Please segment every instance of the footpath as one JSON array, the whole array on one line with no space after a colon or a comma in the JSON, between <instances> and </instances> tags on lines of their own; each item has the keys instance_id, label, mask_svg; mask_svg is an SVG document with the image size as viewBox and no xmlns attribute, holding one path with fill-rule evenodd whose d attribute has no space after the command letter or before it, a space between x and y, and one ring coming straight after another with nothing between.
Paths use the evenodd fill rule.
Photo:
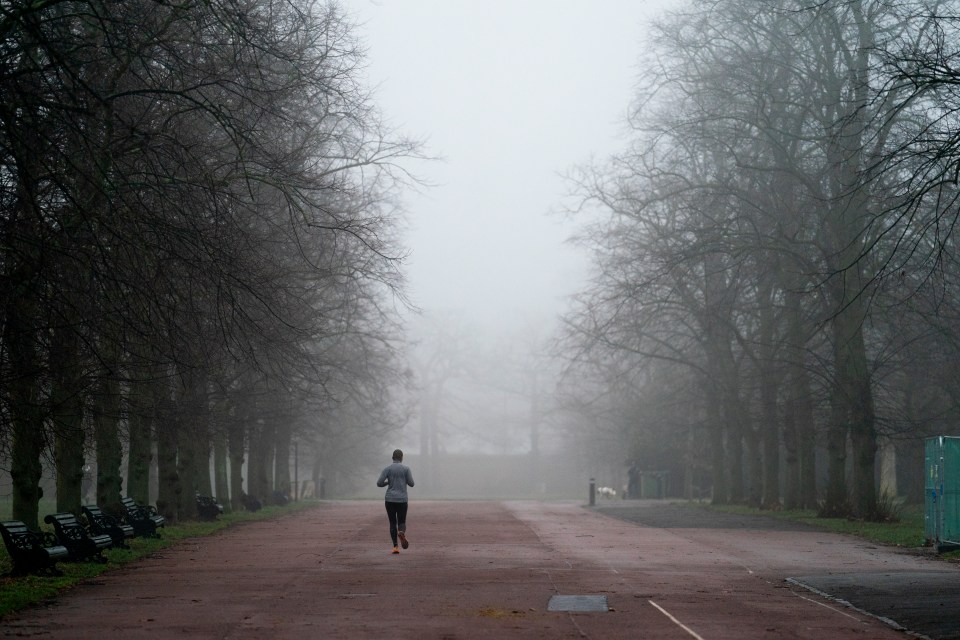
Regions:
<instances>
[{"instance_id":1,"label":"footpath","mask_svg":"<svg viewBox=\"0 0 960 640\"><path fill-rule=\"evenodd\" d=\"M853 575L870 576L884 589L904 585L905 575L943 584L960 584L956 567L913 554L803 527L679 521L670 505L643 503L589 510L575 503L412 501L408 518L409 549L392 556L384 506L378 501L331 502L274 521L247 523L206 538L191 540L79 586L51 603L3 620L0 636L51 638L344 638L355 639L626 638L701 639L737 638L882 639L912 637L891 621L810 590L816 580L849 584ZM918 624L956 618L956 606L945 615L928 612ZM932 638L956 637L934 629L928 625L922 633Z\"/></svg>"}]
</instances>

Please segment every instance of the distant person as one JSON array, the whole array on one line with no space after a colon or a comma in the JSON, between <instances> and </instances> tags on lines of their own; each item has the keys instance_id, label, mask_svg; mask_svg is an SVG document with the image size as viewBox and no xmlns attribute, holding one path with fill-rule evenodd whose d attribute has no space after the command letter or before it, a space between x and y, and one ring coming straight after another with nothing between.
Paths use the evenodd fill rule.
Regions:
<instances>
[{"instance_id":1,"label":"distant person","mask_svg":"<svg viewBox=\"0 0 960 640\"><path fill-rule=\"evenodd\" d=\"M406 535L406 519L408 504L407 486L414 487L414 482L411 471L407 466L402 464L403 456L402 450L396 449L393 453L392 464L383 469L377 482L377 487L387 487L385 498L385 504L390 526L390 533L393 545L392 554L399 554L398 540L403 549L407 549L409 545Z\"/></svg>"}]
</instances>

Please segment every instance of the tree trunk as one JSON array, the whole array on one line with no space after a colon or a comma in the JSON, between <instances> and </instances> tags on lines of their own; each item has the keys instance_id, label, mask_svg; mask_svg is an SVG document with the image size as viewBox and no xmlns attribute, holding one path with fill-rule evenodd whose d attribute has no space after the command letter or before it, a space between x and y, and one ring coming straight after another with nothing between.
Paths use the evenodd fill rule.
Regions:
<instances>
[{"instance_id":1,"label":"tree trunk","mask_svg":"<svg viewBox=\"0 0 960 640\"><path fill-rule=\"evenodd\" d=\"M82 369L78 351L79 341L73 327L66 328L60 327L53 332L51 348L51 361L60 364L52 369L50 398L54 433L54 455L57 497L56 510L60 512L69 512L79 515L81 510L84 469L84 442L83 407L84 403Z\"/></svg>"},{"instance_id":2,"label":"tree trunk","mask_svg":"<svg viewBox=\"0 0 960 640\"><path fill-rule=\"evenodd\" d=\"M32 529L39 529L38 515L39 503L42 493L39 483L42 473L41 456L44 445L43 412L39 402L40 374L41 369L30 307L22 298L8 308L6 322L4 326L4 342L7 347L11 377L8 388L12 426L11 471L13 489L12 512L13 519L22 521Z\"/></svg>"},{"instance_id":3,"label":"tree trunk","mask_svg":"<svg viewBox=\"0 0 960 640\"><path fill-rule=\"evenodd\" d=\"M132 401L129 406L128 418L129 432L127 483L126 495L135 499L138 503L145 504L149 503L149 479L152 460L152 416L155 412L145 405L142 401L146 396L146 391L143 384L134 384L131 391Z\"/></svg>"},{"instance_id":4,"label":"tree trunk","mask_svg":"<svg viewBox=\"0 0 960 640\"><path fill-rule=\"evenodd\" d=\"M841 517L849 515L850 510L846 483L847 431L846 402L839 397L843 393L838 382L835 382L831 402L831 416L827 434L828 474L826 491L824 497L824 503L820 511L821 515L828 517Z\"/></svg>"},{"instance_id":5,"label":"tree trunk","mask_svg":"<svg viewBox=\"0 0 960 640\"><path fill-rule=\"evenodd\" d=\"M267 501L272 501L272 496L274 488L276 453L276 426L275 421L271 420L264 423L265 431L263 435L263 442L265 443L264 462L262 468L264 488Z\"/></svg>"},{"instance_id":6,"label":"tree trunk","mask_svg":"<svg viewBox=\"0 0 960 640\"><path fill-rule=\"evenodd\" d=\"M772 278L764 275L758 295L760 300L759 357L762 453L763 467L763 488L761 502L764 509L778 509L780 505L780 423L778 419L778 380L774 339L776 318L774 311Z\"/></svg>"},{"instance_id":7,"label":"tree trunk","mask_svg":"<svg viewBox=\"0 0 960 640\"><path fill-rule=\"evenodd\" d=\"M209 390L208 379L204 371L194 382L194 395L192 403L194 407L195 418L190 422L193 426L191 439L196 443L196 489L202 496L214 496L211 478L211 461L210 422L211 416L209 400Z\"/></svg>"},{"instance_id":8,"label":"tree trunk","mask_svg":"<svg viewBox=\"0 0 960 640\"><path fill-rule=\"evenodd\" d=\"M326 493L324 467L320 450L318 445L314 444L313 449L311 473L311 478L314 484L314 491L316 499L326 499Z\"/></svg>"},{"instance_id":9,"label":"tree trunk","mask_svg":"<svg viewBox=\"0 0 960 640\"><path fill-rule=\"evenodd\" d=\"M710 442L712 486L712 504L722 505L729 503L730 498L725 453L724 424L717 379L704 380L707 403L707 423L710 434Z\"/></svg>"},{"instance_id":10,"label":"tree trunk","mask_svg":"<svg viewBox=\"0 0 960 640\"><path fill-rule=\"evenodd\" d=\"M744 442L741 431L741 425L736 424L735 419L727 422L726 437L726 462L728 469L729 499L732 504L742 504L744 499L743 446ZM728 417L732 413L728 405L727 412ZM730 405L728 399L726 404Z\"/></svg>"},{"instance_id":11,"label":"tree trunk","mask_svg":"<svg viewBox=\"0 0 960 640\"><path fill-rule=\"evenodd\" d=\"M225 433L217 433L214 435L213 448L214 493L224 507L224 511L228 512L232 510L232 503L229 489L228 468L228 441Z\"/></svg>"},{"instance_id":12,"label":"tree trunk","mask_svg":"<svg viewBox=\"0 0 960 640\"><path fill-rule=\"evenodd\" d=\"M245 416L238 412L227 424L227 442L230 464L230 503L233 510L240 510L244 507L240 497L245 491L242 474L245 454Z\"/></svg>"},{"instance_id":13,"label":"tree trunk","mask_svg":"<svg viewBox=\"0 0 960 640\"><path fill-rule=\"evenodd\" d=\"M797 499L794 508L813 509L817 507L816 450L816 435L813 402L809 374L805 365L806 343L802 313L801 294L791 286L785 293L786 298L788 358L788 377L789 381L788 400L785 408L795 432L792 438L795 443L796 469L792 476L796 481Z\"/></svg>"},{"instance_id":14,"label":"tree trunk","mask_svg":"<svg viewBox=\"0 0 960 640\"><path fill-rule=\"evenodd\" d=\"M150 500L150 475L153 458L153 438L154 424L157 414L157 383L148 379L152 374L148 368L138 368L133 365L130 385L127 396L127 415L129 435L126 495L141 504L148 504ZM147 340L143 340L140 347L145 353L149 353L151 346Z\"/></svg>"},{"instance_id":15,"label":"tree trunk","mask_svg":"<svg viewBox=\"0 0 960 640\"><path fill-rule=\"evenodd\" d=\"M816 432L814 424L813 402L808 389L806 393L800 400L797 419L800 460L800 494L801 502L799 507L805 509L815 509L818 504L816 461Z\"/></svg>"},{"instance_id":16,"label":"tree trunk","mask_svg":"<svg viewBox=\"0 0 960 640\"><path fill-rule=\"evenodd\" d=\"M745 444L749 449L751 468L750 474L751 492L756 488L756 502L755 506L759 506L759 491L760 467L759 450L749 415L741 397L738 374L729 341L724 346L721 365L723 402L727 442L726 454L729 471L729 498L733 504L742 504L746 499L744 464L744 450Z\"/></svg>"},{"instance_id":17,"label":"tree trunk","mask_svg":"<svg viewBox=\"0 0 960 640\"><path fill-rule=\"evenodd\" d=\"M275 438L275 454L274 491L287 497L292 499L290 465L291 431L289 423L284 419L276 429Z\"/></svg>"},{"instance_id":18,"label":"tree trunk","mask_svg":"<svg viewBox=\"0 0 960 640\"><path fill-rule=\"evenodd\" d=\"M83 496L83 481L85 460L84 455L84 432L81 424L73 425L72 431L66 431L72 427L61 423L54 438L54 458L56 477L56 489L57 493L56 506L57 512L69 512L79 515Z\"/></svg>"},{"instance_id":19,"label":"tree trunk","mask_svg":"<svg viewBox=\"0 0 960 640\"><path fill-rule=\"evenodd\" d=\"M227 512L232 511L231 497L229 489L228 441L227 422L230 418L226 394L222 393L211 394L211 406L209 423L213 455L213 494L220 502Z\"/></svg>"},{"instance_id":20,"label":"tree trunk","mask_svg":"<svg viewBox=\"0 0 960 640\"><path fill-rule=\"evenodd\" d=\"M784 444L788 463L785 506L789 509L812 509L817 507L815 452L816 447L813 408L809 378L805 365L806 341L804 337L801 298L798 287L788 286L785 295L787 367L787 398L784 409Z\"/></svg>"},{"instance_id":21,"label":"tree trunk","mask_svg":"<svg viewBox=\"0 0 960 640\"><path fill-rule=\"evenodd\" d=\"M195 372L190 370L181 370L180 380L182 385L177 393L177 407L175 417L177 424L177 471L180 487L179 499L177 505L178 520L196 520L198 516L196 501L196 493L198 488L199 448L198 437L191 425L197 418L197 406Z\"/></svg>"},{"instance_id":22,"label":"tree trunk","mask_svg":"<svg viewBox=\"0 0 960 640\"><path fill-rule=\"evenodd\" d=\"M265 492L267 487L266 474L266 445L263 432L265 427L260 420L255 419L250 421L248 429L249 449L248 455L247 470L248 493L252 496L263 501L265 497Z\"/></svg>"},{"instance_id":23,"label":"tree trunk","mask_svg":"<svg viewBox=\"0 0 960 640\"><path fill-rule=\"evenodd\" d=\"M741 503L744 496L743 447L743 436L749 425L744 423L745 412L741 412L738 373L732 350L733 337L730 323L734 294L730 289L722 259L719 255L707 252L703 257L703 308L700 321L703 331L703 346L706 357L706 369L712 394L707 396L708 404L717 403L712 407L708 407L708 416L717 421L708 426L715 431L711 439L713 446L713 472L715 488L725 490L721 500L725 502ZM715 490L714 497L715 502L721 492Z\"/></svg>"},{"instance_id":24,"label":"tree trunk","mask_svg":"<svg viewBox=\"0 0 960 640\"><path fill-rule=\"evenodd\" d=\"M864 274L865 229L872 218L869 170L864 161L865 125L869 107L870 57L873 47L873 26L865 15L863 1L857 0L847 4L857 28L857 41L853 46L843 43L852 53L848 75L850 86L837 92L837 96L844 96L845 112L839 114L836 134L831 152L836 161L834 192L835 201L827 224L831 249L829 256L833 280L830 289L835 307L832 318L836 388L834 395L834 422L831 426L831 457L836 456L841 435L850 437L853 459L851 484L852 512L859 517L871 518L876 514L875 466L876 452L875 419L870 375L863 334L866 312L864 301L869 280ZM832 468L831 485L842 477L838 469ZM839 500L839 488L831 486L831 501Z\"/></svg>"},{"instance_id":25,"label":"tree trunk","mask_svg":"<svg viewBox=\"0 0 960 640\"><path fill-rule=\"evenodd\" d=\"M12 513L13 519L22 521L31 529L39 529L38 513L42 490L38 484L43 471L40 461L43 444L42 418L38 420L40 409L28 410L21 408L16 410L12 429L11 472L13 490Z\"/></svg>"},{"instance_id":26,"label":"tree trunk","mask_svg":"<svg viewBox=\"0 0 960 640\"><path fill-rule=\"evenodd\" d=\"M14 265L15 257L3 260L6 279L12 289L4 291L9 297L4 301L3 344L7 351L6 357L10 375L6 390L11 422L11 439L12 517L23 522L32 529L38 529L38 509L42 492L39 483L42 473L41 456L45 445L44 430L44 412L40 402L43 365L38 331L35 324L39 305L37 299L42 286L33 269L32 263ZM25 211L17 212L22 219L14 230L24 238L37 237L30 225L41 217L33 208L34 196L28 167L20 166L20 182L17 195ZM30 247L17 247L27 259L37 261L33 254L37 251Z\"/></svg>"},{"instance_id":27,"label":"tree trunk","mask_svg":"<svg viewBox=\"0 0 960 640\"><path fill-rule=\"evenodd\" d=\"M248 467L248 480L251 494L264 502L268 502L270 498L273 469L274 428L272 422L257 419L251 426L250 439L250 447Z\"/></svg>"},{"instance_id":28,"label":"tree trunk","mask_svg":"<svg viewBox=\"0 0 960 640\"><path fill-rule=\"evenodd\" d=\"M97 504L111 514L121 510L120 502L122 497L122 450L119 434L120 407L121 403L120 387L117 370L104 370L94 398L93 416L97 466ZM117 359L110 357L110 363L115 363Z\"/></svg>"},{"instance_id":29,"label":"tree trunk","mask_svg":"<svg viewBox=\"0 0 960 640\"><path fill-rule=\"evenodd\" d=\"M877 450L877 440L871 378L869 373L863 336L862 323L858 323L853 333L853 337L850 342L849 365L851 369L849 386L850 392L850 432L853 458L852 481L851 485L853 514L858 517L872 519L877 516L876 464Z\"/></svg>"},{"instance_id":30,"label":"tree trunk","mask_svg":"<svg viewBox=\"0 0 960 640\"><path fill-rule=\"evenodd\" d=\"M875 469L876 447L875 419L871 381L863 333L866 316L863 300L865 281L856 251L861 243L855 241L856 220L834 220L833 227L835 246L843 247L832 290L836 311L832 317L835 388L833 392L831 434L828 442L831 452L830 483L827 504L833 512L842 506L840 483L844 485L844 503L849 497L853 498L852 510L855 515L866 518L873 517L876 508ZM852 495L847 497L845 477L838 465L841 459L839 449L842 441L845 449L847 435L852 442L853 464L850 490ZM853 202L839 205L845 209L836 216L850 215L845 208L852 207L863 213L866 207L862 195L850 198Z\"/></svg>"},{"instance_id":31,"label":"tree trunk","mask_svg":"<svg viewBox=\"0 0 960 640\"><path fill-rule=\"evenodd\" d=\"M763 465L760 433L750 424L746 424L743 429L746 455L745 466L747 481L747 490L746 494L747 504L753 508L758 508L762 507L763 485Z\"/></svg>"},{"instance_id":32,"label":"tree trunk","mask_svg":"<svg viewBox=\"0 0 960 640\"><path fill-rule=\"evenodd\" d=\"M156 381L157 415L155 423L157 439L158 491L157 510L171 522L176 522L178 518L180 498L182 491L177 465L178 448L177 447L178 435L177 431L178 421L175 414L174 403L170 395L170 384L163 379Z\"/></svg>"},{"instance_id":33,"label":"tree trunk","mask_svg":"<svg viewBox=\"0 0 960 640\"><path fill-rule=\"evenodd\" d=\"M785 464L784 477L784 491L783 495L784 507L789 510L799 509L801 501L800 494L800 478L799 445L796 422L796 418L791 411L791 400L787 400L783 417L783 443L785 455L784 460Z\"/></svg>"}]
</instances>

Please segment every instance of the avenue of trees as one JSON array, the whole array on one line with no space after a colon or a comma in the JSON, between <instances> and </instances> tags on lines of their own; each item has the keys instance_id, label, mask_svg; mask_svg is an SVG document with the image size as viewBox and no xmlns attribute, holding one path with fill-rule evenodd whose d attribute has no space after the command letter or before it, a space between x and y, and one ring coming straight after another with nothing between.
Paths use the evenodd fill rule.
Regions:
<instances>
[{"instance_id":1,"label":"avenue of trees","mask_svg":"<svg viewBox=\"0 0 960 640\"><path fill-rule=\"evenodd\" d=\"M84 466L96 462L96 502L110 509L126 494L146 503L151 464L158 470L158 506L169 519L194 518L196 491L237 507L242 491L260 497L289 492L291 448L296 441L318 466L345 462L359 442L402 421L389 397L404 379L395 306L403 301L393 189L406 178L395 161L417 154L417 145L385 129L359 79L361 57L350 24L336 4L307 0L40 0L28 3L0 1L0 457L11 466L13 517L36 527L43 469L55 470L57 511L79 511Z\"/></svg>"},{"instance_id":2,"label":"avenue of trees","mask_svg":"<svg viewBox=\"0 0 960 640\"><path fill-rule=\"evenodd\" d=\"M584 169L575 178L589 218L578 238L594 255L594 276L567 315L563 349L568 356L566 383L571 407L611 426L627 457L653 468L669 459L681 467L686 495L708 488L715 502L747 503L768 508L819 508L821 513L881 519L898 470L901 493L919 501L923 486L923 438L956 432L960 414L960 276L955 228L960 207L960 2L948 0L692 0L651 27L655 44L642 64L628 147L605 165Z\"/></svg>"}]
</instances>

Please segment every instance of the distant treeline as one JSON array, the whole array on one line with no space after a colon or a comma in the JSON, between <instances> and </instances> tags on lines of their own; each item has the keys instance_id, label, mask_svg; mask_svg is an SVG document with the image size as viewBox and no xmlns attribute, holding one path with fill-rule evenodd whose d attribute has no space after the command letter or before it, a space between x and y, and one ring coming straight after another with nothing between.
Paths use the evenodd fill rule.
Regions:
<instances>
[{"instance_id":1,"label":"distant treeline","mask_svg":"<svg viewBox=\"0 0 960 640\"><path fill-rule=\"evenodd\" d=\"M595 273L568 314L562 352L572 354L567 371L569 407L608 429L622 459L671 458L687 469L687 493L708 484L714 501L820 509L823 513L881 519L885 513L879 480L884 466L884 490L894 492L897 465L911 500L922 498L923 437L956 432L960 423L960 270L957 233L960 162L960 3L953 0L693 0L661 18L651 29L652 46L641 62L637 96L630 112L631 135L622 154L576 174L585 221L579 239L594 255Z\"/></svg>"}]
</instances>

